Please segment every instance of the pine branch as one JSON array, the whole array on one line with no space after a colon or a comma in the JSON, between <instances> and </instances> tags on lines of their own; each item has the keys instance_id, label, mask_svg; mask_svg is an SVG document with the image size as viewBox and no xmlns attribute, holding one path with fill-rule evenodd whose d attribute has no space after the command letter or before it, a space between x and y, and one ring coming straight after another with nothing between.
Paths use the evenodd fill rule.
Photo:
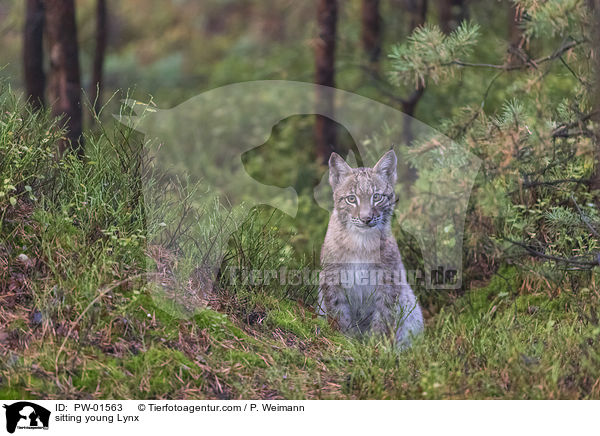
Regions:
<instances>
[{"instance_id":1,"label":"pine branch","mask_svg":"<svg viewBox=\"0 0 600 436\"><path fill-rule=\"evenodd\" d=\"M570 197L576 208L579 214L581 220L588 228L595 237L600 239L600 235L593 227L589 221L576 201L573 195L570 196Z\"/></svg>"},{"instance_id":2,"label":"pine branch","mask_svg":"<svg viewBox=\"0 0 600 436\"><path fill-rule=\"evenodd\" d=\"M519 64L504 64L500 65L496 64L480 63L471 63L456 59L450 62L442 64L442 66L447 66L456 65L466 67L476 67L497 69L505 71L521 70L530 67L537 69L539 65L559 58L568 51L582 43L579 41L570 41L562 46L551 54L537 59L529 59Z\"/></svg>"},{"instance_id":3,"label":"pine branch","mask_svg":"<svg viewBox=\"0 0 600 436\"><path fill-rule=\"evenodd\" d=\"M579 126L600 114L600 111L593 111L593 112L583 115L579 118L573 122L562 125L556 128L552 133L552 138L563 137L578 136L584 133L592 133L583 129L577 132L569 132L570 129Z\"/></svg>"}]
</instances>

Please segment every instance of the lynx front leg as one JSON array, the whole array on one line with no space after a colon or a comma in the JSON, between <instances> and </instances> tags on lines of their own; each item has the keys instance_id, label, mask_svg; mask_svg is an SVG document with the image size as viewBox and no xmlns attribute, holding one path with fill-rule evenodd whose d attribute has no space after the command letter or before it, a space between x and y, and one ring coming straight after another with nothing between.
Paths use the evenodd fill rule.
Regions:
<instances>
[{"instance_id":1,"label":"lynx front leg","mask_svg":"<svg viewBox=\"0 0 600 436\"><path fill-rule=\"evenodd\" d=\"M373 315L371 323L371 331L376 334L381 334L385 335L385 334L389 333L389 327L384 316L381 312L377 311Z\"/></svg>"},{"instance_id":2,"label":"lynx front leg","mask_svg":"<svg viewBox=\"0 0 600 436\"><path fill-rule=\"evenodd\" d=\"M406 300L398 305L397 314L398 321L396 331L396 342L400 349L403 349L411 345L412 337L421 333L424 329L424 323L421 309L414 298Z\"/></svg>"},{"instance_id":3,"label":"lynx front leg","mask_svg":"<svg viewBox=\"0 0 600 436\"><path fill-rule=\"evenodd\" d=\"M371 324L371 330L373 333L386 335L390 333L390 321L389 317L390 311L389 304L385 297L382 293L374 293L374 304L375 310L372 317Z\"/></svg>"},{"instance_id":4,"label":"lynx front leg","mask_svg":"<svg viewBox=\"0 0 600 436\"><path fill-rule=\"evenodd\" d=\"M347 296L342 288L330 287L321 287L319 294L319 306L318 310L319 314L326 315L329 319L334 321L342 331L347 332L352 328L352 320L351 307Z\"/></svg>"},{"instance_id":5,"label":"lynx front leg","mask_svg":"<svg viewBox=\"0 0 600 436\"><path fill-rule=\"evenodd\" d=\"M346 332L352 329L353 327L350 304L340 296L333 299L331 307L329 314L336 322L339 327L342 331Z\"/></svg>"}]
</instances>

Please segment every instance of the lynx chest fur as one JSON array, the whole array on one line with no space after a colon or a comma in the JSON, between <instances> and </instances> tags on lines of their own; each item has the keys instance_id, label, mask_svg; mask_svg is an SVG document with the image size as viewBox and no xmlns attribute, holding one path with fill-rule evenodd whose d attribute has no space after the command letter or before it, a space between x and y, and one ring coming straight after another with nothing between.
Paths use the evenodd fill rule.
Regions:
<instances>
[{"instance_id":1,"label":"lynx chest fur","mask_svg":"<svg viewBox=\"0 0 600 436\"><path fill-rule=\"evenodd\" d=\"M322 314L334 319L342 330L351 334L393 334L399 346L408 346L411 336L423 331L423 317L415 296L407 281L398 246L391 232L391 222L395 200L394 187L396 180L397 159L393 151L388 151L373 168L352 168L337 154L333 153L329 161L329 181L333 189L334 210L331 216L321 254L322 269L319 293L319 309Z\"/></svg>"}]
</instances>

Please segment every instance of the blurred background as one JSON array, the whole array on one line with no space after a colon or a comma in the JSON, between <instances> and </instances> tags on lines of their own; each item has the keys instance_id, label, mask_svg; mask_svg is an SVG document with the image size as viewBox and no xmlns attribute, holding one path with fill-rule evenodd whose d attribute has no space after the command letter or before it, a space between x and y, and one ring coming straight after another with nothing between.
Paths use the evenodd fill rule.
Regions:
<instances>
[{"instance_id":1,"label":"blurred background","mask_svg":"<svg viewBox=\"0 0 600 436\"><path fill-rule=\"evenodd\" d=\"M185 0L138 0L116 1L76 0L75 6L82 88L90 95L93 90L94 60L98 43L98 3L104 4L105 48L103 66L102 100L106 101L112 93L135 89L134 97L145 100L151 95L159 107L171 107L208 89L236 82L261 79L313 81L315 76L315 48L319 44L318 5L317 1ZM425 23L436 24L446 33L452 32L463 20L472 20L480 25L481 38L472 56L480 63L494 62L505 57L510 47L520 37L513 3L508 0L387 0L377 1L345 0L337 3L337 28L335 32L335 86L396 106L411 96L415 86L393 87L387 77L390 61L388 57L392 45L402 43L416 27ZM482 70L461 70L453 82L427 90L414 106L414 114L418 119L433 125L459 111L462 104L481 103L481 94L496 71ZM24 89L23 32L27 5L35 2L16 0L4 0L0 6L0 44L2 75L9 77L15 88ZM507 91L500 82L486 97L486 110L494 111L507 95ZM47 54L43 60L46 70L49 61ZM511 78L505 77L498 80L509 82Z\"/></svg>"},{"instance_id":2,"label":"blurred background","mask_svg":"<svg viewBox=\"0 0 600 436\"><path fill-rule=\"evenodd\" d=\"M352 0L278 1L236 0L129 0L125 1L97 0L5 0L0 7L0 74L33 105L63 118L67 133L58 146L85 154L85 136L110 129L125 97L141 100L161 109L172 108L201 93L228 84L254 80L275 79L302 81L331 86L376 100L413 117L486 161L470 201L463 258L473 280L488 278L505 259L507 248L524 248L506 241L506 227L527 239L541 235L520 222L531 216L507 219L539 201L538 221L530 228L539 228L546 219L546 205L529 192L515 197L516 190L535 179L534 186L547 186L542 179L554 170L559 180L595 179L598 173L590 163L588 136L548 136L548 130L592 117L587 116L592 88L589 46L593 5L577 0L542 2L531 0ZM298 114L276 125L268 142L241 155L245 170L263 184L294 188L299 195L299 210L296 218L282 217L281 237L288 249L316 265L329 214L316 203L313 190L322 180L330 153L356 151L356 145L345 129L326 117ZM398 146L398 126L390 126L387 133L359 139L362 145L374 142L381 151L396 143L400 158L399 224L407 217L423 217L423 198L433 196L431 185L450 184L450 171L444 176L430 164L451 148L429 138L415 138L409 120L401 128L402 141ZM443 213L451 221L439 227L450 235L445 244L461 243L464 206ZM416 269L423 265L421 249L412 236L398 231L408 265ZM574 167L564 168L562 154L579 157ZM319 104L332 105L330 95L318 96ZM460 168L460 159L445 162L446 168ZM585 241L574 243L587 253L593 248ZM496 226L497 239L490 238L489 226ZM585 183L580 186L587 197L593 195ZM194 148L182 148L184 157Z\"/></svg>"}]
</instances>

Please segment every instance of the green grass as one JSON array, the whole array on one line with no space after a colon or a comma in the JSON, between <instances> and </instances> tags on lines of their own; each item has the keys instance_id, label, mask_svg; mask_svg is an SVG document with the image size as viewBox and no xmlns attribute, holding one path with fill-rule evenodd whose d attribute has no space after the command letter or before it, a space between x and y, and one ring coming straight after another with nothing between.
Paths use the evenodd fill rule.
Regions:
<instances>
[{"instance_id":1,"label":"green grass","mask_svg":"<svg viewBox=\"0 0 600 436\"><path fill-rule=\"evenodd\" d=\"M88 157L82 162L68 157L58 161L51 153L60 134L44 114L33 114L6 88L0 94L0 219L0 398L133 398L220 398L363 398L600 398L600 326L596 310L600 295L593 282L576 293L568 289L525 288L522 272L513 267L502 267L486 286L473 289L458 297L428 295L422 300L444 302L427 320L426 332L407 350L400 352L383 339L348 339L313 312L315 287L285 288L275 282L258 286L218 281L200 306L184 310L165 296L157 298L155 285L148 277L148 249L161 229L146 212L139 193L139 174L122 163L140 160L132 132L103 132L86 137ZM300 269L311 263L290 254L288 237L270 211L258 210L232 236L223 267L262 265L276 270L281 264Z\"/></svg>"}]
</instances>

